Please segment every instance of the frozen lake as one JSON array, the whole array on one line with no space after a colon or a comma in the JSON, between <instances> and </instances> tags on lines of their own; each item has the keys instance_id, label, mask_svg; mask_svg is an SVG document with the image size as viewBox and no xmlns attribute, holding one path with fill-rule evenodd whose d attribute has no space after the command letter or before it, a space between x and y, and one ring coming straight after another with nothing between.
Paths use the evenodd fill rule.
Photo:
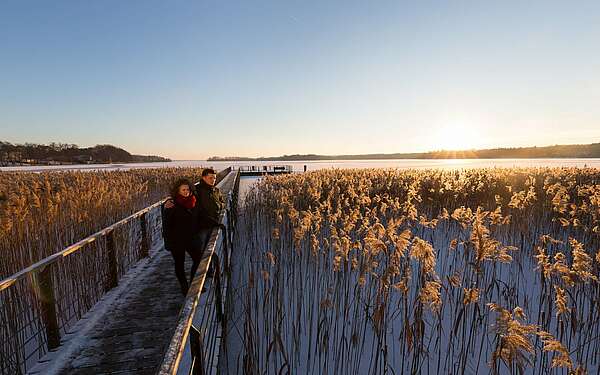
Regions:
<instances>
[{"instance_id":1,"label":"frozen lake","mask_svg":"<svg viewBox=\"0 0 600 375\"><path fill-rule=\"evenodd\" d=\"M600 168L600 158L571 158L569 159L398 159L376 160L333 160L311 161L272 161L252 162L248 161L222 162L199 160L183 160L170 162L118 164L97 164L42 166L30 166L0 167L0 171L29 171L33 172L48 171L81 170L124 170L138 168L189 167L213 167L219 170L231 166L241 166L252 165L256 166L275 165L291 165L294 171L303 171L305 165L308 170L314 170L330 168L338 168L342 169L353 168L400 168L404 169L413 168L419 169L428 168L456 169L465 168L506 167L587 167Z\"/></svg>"}]
</instances>

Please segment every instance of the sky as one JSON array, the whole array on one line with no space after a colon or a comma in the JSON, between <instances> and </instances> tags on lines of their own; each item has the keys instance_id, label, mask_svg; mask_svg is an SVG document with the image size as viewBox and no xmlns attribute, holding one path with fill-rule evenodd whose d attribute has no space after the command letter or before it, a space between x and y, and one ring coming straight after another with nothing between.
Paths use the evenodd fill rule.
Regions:
<instances>
[{"instance_id":1,"label":"sky","mask_svg":"<svg viewBox=\"0 0 600 375\"><path fill-rule=\"evenodd\" d=\"M225 1L109 1L48 1L6 0L0 1L0 140L16 143L74 143L83 147L110 143L136 154L152 154L178 159L203 159L210 156L274 156L286 154L347 154L417 152L434 150L506 147L600 142L600 1L591 1L337 1Z\"/></svg>"}]
</instances>

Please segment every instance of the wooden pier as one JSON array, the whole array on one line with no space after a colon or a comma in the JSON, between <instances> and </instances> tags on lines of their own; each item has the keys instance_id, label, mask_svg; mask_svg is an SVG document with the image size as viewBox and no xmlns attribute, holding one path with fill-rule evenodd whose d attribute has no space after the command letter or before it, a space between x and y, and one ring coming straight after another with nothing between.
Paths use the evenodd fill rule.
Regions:
<instances>
[{"instance_id":1,"label":"wooden pier","mask_svg":"<svg viewBox=\"0 0 600 375\"><path fill-rule=\"evenodd\" d=\"M247 166L231 167L234 169L238 170L241 176L258 176L271 175L288 174L293 173L293 167L290 165L267 165L263 166Z\"/></svg>"}]
</instances>

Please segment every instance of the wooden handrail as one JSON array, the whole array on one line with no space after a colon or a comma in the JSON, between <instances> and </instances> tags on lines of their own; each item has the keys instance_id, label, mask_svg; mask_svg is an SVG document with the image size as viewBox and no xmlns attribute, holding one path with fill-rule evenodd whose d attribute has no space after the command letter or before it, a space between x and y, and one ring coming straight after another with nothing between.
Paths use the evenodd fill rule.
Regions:
<instances>
[{"instance_id":1,"label":"wooden handrail","mask_svg":"<svg viewBox=\"0 0 600 375\"><path fill-rule=\"evenodd\" d=\"M37 271L43 271L44 268L51 264L56 262L60 259L78 251L84 246L93 242L111 232L118 227L127 223L132 220L137 218L157 207L163 204L168 198L164 198L159 201L141 210L136 212L125 218L69 246L64 249L41 260L10 276L0 281L0 292L9 287L32 272ZM226 172L225 175L231 170L228 168L218 173L223 178L222 172Z\"/></svg>"},{"instance_id":2,"label":"wooden handrail","mask_svg":"<svg viewBox=\"0 0 600 375\"><path fill-rule=\"evenodd\" d=\"M0 282L0 291L1 291L9 287L17 281L23 278L33 271L42 271L47 266L57 261L61 258L69 255L79 250L84 246L95 241L99 238L104 236L118 227L134 219L139 217L143 214L162 204L168 198L165 198L160 201L137 212L79 241L67 247L61 251L47 257L16 273L5 279Z\"/></svg>"},{"instance_id":3,"label":"wooden handrail","mask_svg":"<svg viewBox=\"0 0 600 375\"><path fill-rule=\"evenodd\" d=\"M220 245L224 248L229 240L226 238L233 229L230 225L235 222L227 218L227 214L231 212L230 208L237 205L237 190L239 186L239 181L240 175L237 171L234 176L234 184L232 189L228 194L226 209L222 213L218 221L228 226L225 232L220 227L216 227L211 234L209 242L204 252L196 274L191 284L180 313L176 328L172 339L165 353L162 366L159 370L159 375L172 375L177 374L179 365L185 349L188 335L192 326L192 323L204 284L210 263L216 253L220 235L223 237ZM219 311L222 306L216 306L218 315L223 311ZM222 316L221 324L225 324L226 318ZM215 270L215 274L220 272L220 270ZM214 287L220 287L219 282ZM228 251L227 247L223 251Z\"/></svg>"}]
</instances>

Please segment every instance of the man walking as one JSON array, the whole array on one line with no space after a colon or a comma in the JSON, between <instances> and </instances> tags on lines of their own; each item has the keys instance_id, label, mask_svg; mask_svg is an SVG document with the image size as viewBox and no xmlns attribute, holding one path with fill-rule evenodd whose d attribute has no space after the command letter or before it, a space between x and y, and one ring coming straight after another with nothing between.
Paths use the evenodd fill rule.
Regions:
<instances>
[{"instance_id":1,"label":"man walking","mask_svg":"<svg viewBox=\"0 0 600 375\"><path fill-rule=\"evenodd\" d=\"M196 194L198 202L199 214L199 236L203 243L203 248L205 248L209 240L213 228L220 225L220 215L225 206L225 201L219 189L215 186L216 180L216 174L213 168L205 168L202 172L202 177L200 183L197 185Z\"/></svg>"}]
</instances>

